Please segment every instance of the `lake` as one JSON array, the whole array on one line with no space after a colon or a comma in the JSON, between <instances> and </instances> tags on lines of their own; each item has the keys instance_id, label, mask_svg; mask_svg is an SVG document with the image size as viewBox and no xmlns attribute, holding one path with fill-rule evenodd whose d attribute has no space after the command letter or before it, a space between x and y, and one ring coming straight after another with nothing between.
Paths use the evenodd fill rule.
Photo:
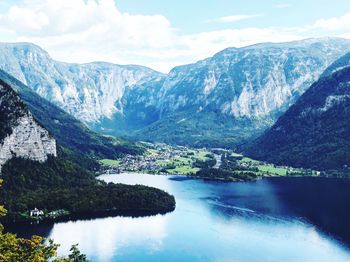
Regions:
<instances>
[{"instance_id":1,"label":"lake","mask_svg":"<svg viewBox=\"0 0 350 262\"><path fill-rule=\"evenodd\" d=\"M60 254L66 254L72 244L79 243L79 248L92 261L333 261L350 261L350 180L319 178L270 178L252 182L230 183L192 179L179 176L157 176L141 174L119 174L117 175L105 175L98 177L108 182L148 185L163 189L174 195L177 203L175 211L169 214L144 217L111 217L55 223L51 225L37 225L24 228L19 227L14 229L20 234L41 234L51 238L61 245L59 250Z\"/></svg>"}]
</instances>

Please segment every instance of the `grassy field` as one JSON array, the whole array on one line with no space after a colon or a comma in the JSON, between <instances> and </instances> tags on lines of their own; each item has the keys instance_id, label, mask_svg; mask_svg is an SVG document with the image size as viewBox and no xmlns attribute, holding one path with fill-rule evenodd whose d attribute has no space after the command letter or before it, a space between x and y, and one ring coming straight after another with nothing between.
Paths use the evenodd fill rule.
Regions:
<instances>
[{"instance_id":1,"label":"grassy field","mask_svg":"<svg viewBox=\"0 0 350 262\"><path fill-rule=\"evenodd\" d=\"M200 151L193 153L195 154L194 157L195 158L199 160L206 161L204 160L208 160L208 157L206 155L210 154L209 152L205 151Z\"/></svg>"},{"instance_id":2,"label":"grassy field","mask_svg":"<svg viewBox=\"0 0 350 262\"><path fill-rule=\"evenodd\" d=\"M168 171L170 171L174 172L176 174L182 174L186 175L191 174L195 174L198 170L199 172L199 168L197 168L189 166L178 166L174 169Z\"/></svg>"},{"instance_id":3,"label":"grassy field","mask_svg":"<svg viewBox=\"0 0 350 262\"><path fill-rule=\"evenodd\" d=\"M286 175L288 170L285 168L276 167L272 166L264 165L259 165L258 167L259 171L266 172L268 172L272 174L276 174L281 176L285 176Z\"/></svg>"},{"instance_id":4,"label":"grassy field","mask_svg":"<svg viewBox=\"0 0 350 262\"><path fill-rule=\"evenodd\" d=\"M252 159L248 157L244 157L239 161L244 162L248 162L253 164L254 163L259 163L259 161Z\"/></svg>"},{"instance_id":5,"label":"grassy field","mask_svg":"<svg viewBox=\"0 0 350 262\"><path fill-rule=\"evenodd\" d=\"M182 174L184 175L193 174L200 170L198 169L200 168L193 167L194 162L197 160L204 161L210 159L206 156L211 153L210 152L202 150L197 150L189 149L187 153L189 155L177 156L172 159L169 159L169 161L157 161L157 164L164 167L172 167L166 169L169 173L174 174Z\"/></svg>"},{"instance_id":6,"label":"grassy field","mask_svg":"<svg viewBox=\"0 0 350 262\"><path fill-rule=\"evenodd\" d=\"M105 159L101 159L103 160L99 160L100 163L105 166L114 167L118 167L120 165L121 161L119 160Z\"/></svg>"}]
</instances>

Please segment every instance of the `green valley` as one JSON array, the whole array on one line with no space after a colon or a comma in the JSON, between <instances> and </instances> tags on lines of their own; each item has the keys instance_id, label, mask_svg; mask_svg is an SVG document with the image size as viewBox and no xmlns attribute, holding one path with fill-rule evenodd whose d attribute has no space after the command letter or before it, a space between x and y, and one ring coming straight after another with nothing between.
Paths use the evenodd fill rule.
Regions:
<instances>
[{"instance_id":1,"label":"green valley","mask_svg":"<svg viewBox=\"0 0 350 262\"><path fill-rule=\"evenodd\" d=\"M133 172L166 175L184 175L196 178L215 179L229 181L246 181L259 179L263 177L282 176L313 176L326 175L325 173L321 173L313 170L283 166L279 166L250 158L237 153L231 150L216 148L212 149L204 148L191 148L183 146L174 146L161 143L148 143L143 142L142 144L145 148L145 153L141 155L127 155L118 159L106 159L100 160L101 166L100 173L114 173Z\"/></svg>"}]
</instances>

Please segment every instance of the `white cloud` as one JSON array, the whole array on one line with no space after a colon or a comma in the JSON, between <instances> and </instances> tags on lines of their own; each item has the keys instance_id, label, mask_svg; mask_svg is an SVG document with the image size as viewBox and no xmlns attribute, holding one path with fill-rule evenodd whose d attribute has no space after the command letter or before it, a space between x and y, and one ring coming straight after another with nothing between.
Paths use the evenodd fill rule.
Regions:
<instances>
[{"instance_id":1,"label":"white cloud","mask_svg":"<svg viewBox=\"0 0 350 262\"><path fill-rule=\"evenodd\" d=\"M271 41L278 42L293 41L291 40L301 39L302 37L294 34L287 31L283 31L279 29L275 29L246 28L241 29L229 29L216 31L206 32L185 36L181 39L186 47L189 47L189 50L194 50L198 53L205 57L205 56L212 55L217 52L225 48L234 46L235 47L240 47L262 42L267 42Z\"/></svg>"},{"instance_id":2,"label":"white cloud","mask_svg":"<svg viewBox=\"0 0 350 262\"><path fill-rule=\"evenodd\" d=\"M175 45L176 31L165 17L160 15L131 15L127 13L121 13L117 8L113 0L62 0L58 1L54 0L33 1L24 1L17 5L13 6L5 13L0 15L0 32L7 30L5 34L0 35L0 41L24 41L36 43L49 51L52 56L57 59L79 62L85 62L93 60L105 60L118 63L140 63L142 59L136 54L142 50L145 52L169 47ZM130 62L126 57L130 56ZM136 51L134 55L132 50Z\"/></svg>"},{"instance_id":3,"label":"white cloud","mask_svg":"<svg viewBox=\"0 0 350 262\"><path fill-rule=\"evenodd\" d=\"M161 15L133 15L119 11L113 0L23 0L5 12L0 13L0 41L14 42L19 41L33 42L48 51L54 59L70 62L89 62L97 60L123 64L139 64L148 66L161 71L166 72L174 66L193 62L208 57L221 50L228 47L239 47L260 42L282 42L305 38L310 36L309 32L315 32L316 26L324 35L335 29L348 28L348 14L342 17L316 21L313 25L300 28L235 28L190 34L184 34L179 30L173 27L168 19ZM220 18L222 22L232 22L260 15L241 15ZM349 35L350 30L346 30L335 35Z\"/></svg>"},{"instance_id":4,"label":"white cloud","mask_svg":"<svg viewBox=\"0 0 350 262\"><path fill-rule=\"evenodd\" d=\"M350 39L350 32L348 33L346 33L337 35L337 37L343 38Z\"/></svg>"},{"instance_id":5,"label":"white cloud","mask_svg":"<svg viewBox=\"0 0 350 262\"><path fill-rule=\"evenodd\" d=\"M249 15L245 14L242 14L238 15L234 15L221 17L213 19L208 20L205 22L211 22L228 23L236 22L249 19L265 16L262 14L255 14Z\"/></svg>"},{"instance_id":6,"label":"white cloud","mask_svg":"<svg viewBox=\"0 0 350 262\"><path fill-rule=\"evenodd\" d=\"M54 0L47 0L45 1L37 1L37 5L29 4L31 5L15 6L11 7L7 14L3 15L0 19L2 26L13 29L21 38L45 38L51 41L70 42L74 39L83 40L90 40L95 39L95 43L113 40L113 44L131 47L143 47L147 46L160 47L168 44L172 37L173 31L168 20L164 17L159 15L147 16L138 15L132 16L126 13L120 13L113 0L102 0L98 1L92 0L62 0L58 1ZM98 38L103 35L103 39Z\"/></svg>"},{"instance_id":7,"label":"white cloud","mask_svg":"<svg viewBox=\"0 0 350 262\"><path fill-rule=\"evenodd\" d=\"M350 33L350 13L348 13L340 17L335 17L327 19L321 19L316 21L310 28L315 29L320 29L332 31L339 30L348 30Z\"/></svg>"}]
</instances>

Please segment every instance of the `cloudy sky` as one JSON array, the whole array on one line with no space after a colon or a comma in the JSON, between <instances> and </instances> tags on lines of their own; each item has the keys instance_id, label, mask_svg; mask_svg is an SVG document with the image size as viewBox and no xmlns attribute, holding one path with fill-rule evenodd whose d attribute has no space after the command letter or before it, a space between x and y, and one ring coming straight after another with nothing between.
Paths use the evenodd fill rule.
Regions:
<instances>
[{"instance_id":1,"label":"cloudy sky","mask_svg":"<svg viewBox=\"0 0 350 262\"><path fill-rule=\"evenodd\" d=\"M193 62L210 56L227 47L239 47L260 42L281 42L312 37L335 36L350 38L350 0L283 0L180 0L168 1L160 0L0 0L0 42L32 42L47 50L54 59L69 62L106 61L121 64L141 64L166 73L174 66Z\"/></svg>"}]
</instances>

